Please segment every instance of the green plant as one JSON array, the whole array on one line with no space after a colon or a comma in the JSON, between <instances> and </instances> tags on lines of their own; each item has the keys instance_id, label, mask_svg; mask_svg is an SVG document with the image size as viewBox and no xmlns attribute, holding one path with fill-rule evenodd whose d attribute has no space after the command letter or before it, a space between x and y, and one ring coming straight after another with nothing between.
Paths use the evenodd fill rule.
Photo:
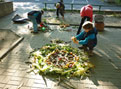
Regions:
<instances>
[{"instance_id":1,"label":"green plant","mask_svg":"<svg viewBox=\"0 0 121 89\"><path fill-rule=\"evenodd\" d=\"M121 5L121 0L115 0L115 2L117 5Z\"/></svg>"},{"instance_id":2,"label":"green plant","mask_svg":"<svg viewBox=\"0 0 121 89\"><path fill-rule=\"evenodd\" d=\"M117 13L115 13L111 14L115 17L120 18L121 16L121 15Z\"/></svg>"}]
</instances>

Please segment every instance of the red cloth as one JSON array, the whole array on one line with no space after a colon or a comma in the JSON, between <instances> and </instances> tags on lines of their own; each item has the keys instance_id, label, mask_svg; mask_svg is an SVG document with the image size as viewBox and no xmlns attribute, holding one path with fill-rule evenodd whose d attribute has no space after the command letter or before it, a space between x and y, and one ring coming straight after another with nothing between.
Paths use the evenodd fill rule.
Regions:
<instances>
[{"instance_id":1,"label":"red cloth","mask_svg":"<svg viewBox=\"0 0 121 89\"><path fill-rule=\"evenodd\" d=\"M45 25L42 23L40 23L40 27L43 27Z\"/></svg>"},{"instance_id":2,"label":"red cloth","mask_svg":"<svg viewBox=\"0 0 121 89\"><path fill-rule=\"evenodd\" d=\"M91 18L90 20L92 23L93 17L93 7L91 5L87 5L83 7L82 7L80 11L80 16L82 17L87 16Z\"/></svg>"}]
</instances>

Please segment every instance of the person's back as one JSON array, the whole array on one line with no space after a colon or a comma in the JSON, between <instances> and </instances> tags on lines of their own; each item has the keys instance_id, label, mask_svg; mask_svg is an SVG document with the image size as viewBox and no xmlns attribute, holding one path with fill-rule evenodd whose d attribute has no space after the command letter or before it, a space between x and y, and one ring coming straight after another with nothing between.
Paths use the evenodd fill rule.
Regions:
<instances>
[{"instance_id":1,"label":"person's back","mask_svg":"<svg viewBox=\"0 0 121 89\"><path fill-rule=\"evenodd\" d=\"M28 12L28 15L33 15L38 12L39 12L41 11L37 11L33 10L33 11Z\"/></svg>"},{"instance_id":2,"label":"person's back","mask_svg":"<svg viewBox=\"0 0 121 89\"><path fill-rule=\"evenodd\" d=\"M90 17L90 21L92 22L93 18L93 7L91 5L87 5L83 7L82 7L80 11L80 13L81 17L85 17L86 16Z\"/></svg>"},{"instance_id":3,"label":"person's back","mask_svg":"<svg viewBox=\"0 0 121 89\"><path fill-rule=\"evenodd\" d=\"M34 16L35 17L38 24L42 23L41 22L41 20L42 12L40 11L32 11L28 13L28 16Z\"/></svg>"},{"instance_id":4,"label":"person's back","mask_svg":"<svg viewBox=\"0 0 121 89\"><path fill-rule=\"evenodd\" d=\"M64 3L60 2L59 1L60 5L60 10L65 10L65 8Z\"/></svg>"}]
</instances>

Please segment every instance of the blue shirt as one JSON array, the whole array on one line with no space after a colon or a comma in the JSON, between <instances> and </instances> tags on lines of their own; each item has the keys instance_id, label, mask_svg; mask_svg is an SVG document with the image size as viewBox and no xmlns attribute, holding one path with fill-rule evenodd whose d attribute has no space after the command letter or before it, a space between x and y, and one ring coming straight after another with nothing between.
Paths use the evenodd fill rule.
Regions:
<instances>
[{"instance_id":1,"label":"blue shirt","mask_svg":"<svg viewBox=\"0 0 121 89\"><path fill-rule=\"evenodd\" d=\"M87 34L89 34L84 31L83 31L78 35L77 34L76 39L79 40L79 44L83 45L88 44L88 41L91 40L95 40L96 38L96 33L92 33L88 35L87 36L86 38L85 35Z\"/></svg>"}]
</instances>

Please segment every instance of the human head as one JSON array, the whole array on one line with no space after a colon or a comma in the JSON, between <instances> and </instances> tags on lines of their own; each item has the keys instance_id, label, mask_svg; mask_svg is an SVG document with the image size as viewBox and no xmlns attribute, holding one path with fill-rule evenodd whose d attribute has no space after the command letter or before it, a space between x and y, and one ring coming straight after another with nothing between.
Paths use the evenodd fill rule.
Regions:
<instances>
[{"instance_id":1,"label":"human head","mask_svg":"<svg viewBox=\"0 0 121 89\"><path fill-rule=\"evenodd\" d=\"M93 29L93 23L89 21L86 21L82 26L85 32L88 32Z\"/></svg>"},{"instance_id":2,"label":"human head","mask_svg":"<svg viewBox=\"0 0 121 89\"><path fill-rule=\"evenodd\" d=\"M42 8L41 12L43 16L44 13L44 10Z\"/></svg>"},{"instance_id":3,"label":"human head","mask_svg":"<svg viewBox=\"0 0 121 89\"><path fill-rule=\"evenodd\" d=\"M57 3L56 6L56 8L59 8L60 7L60 3Z\"/></svg>"}]
</instances>

